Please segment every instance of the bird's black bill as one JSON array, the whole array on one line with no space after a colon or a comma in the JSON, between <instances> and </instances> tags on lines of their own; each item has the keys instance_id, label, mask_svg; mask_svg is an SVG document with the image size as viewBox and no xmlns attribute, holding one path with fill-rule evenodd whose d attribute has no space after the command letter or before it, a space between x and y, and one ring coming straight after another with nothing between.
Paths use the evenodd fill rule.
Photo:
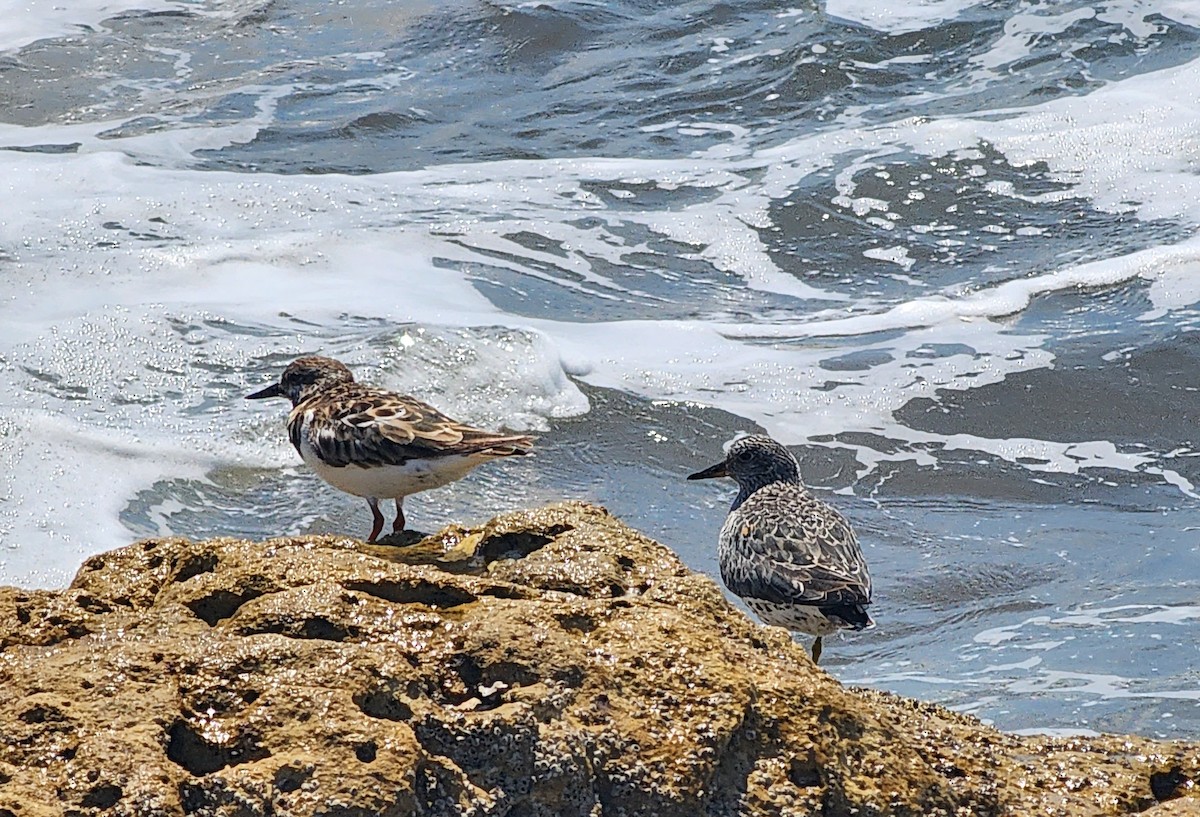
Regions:
<instances>
[{"instance_id":1,"label":"bird's black bill","mask_svg":"<svg viewBox=\"0 0 1200 817\"><path fill-rule=\"evenodd\" d=\"M245 399L250 400L264 399L276 397L281 397L285 396L283 392L278 384L274 384L254 393L247 395Z\"/></svg>"},{"instance_id":2,"label":"bird's black bill","mask_svg":"<svg viewBox=\"0 0 1200 817\"><path fill-rule=\"evenodd\" d=\"M706 469L692 474L687 477L688 480L697 480L729 476L724 462L721 462Z\"/></svg>"}]
</instances>

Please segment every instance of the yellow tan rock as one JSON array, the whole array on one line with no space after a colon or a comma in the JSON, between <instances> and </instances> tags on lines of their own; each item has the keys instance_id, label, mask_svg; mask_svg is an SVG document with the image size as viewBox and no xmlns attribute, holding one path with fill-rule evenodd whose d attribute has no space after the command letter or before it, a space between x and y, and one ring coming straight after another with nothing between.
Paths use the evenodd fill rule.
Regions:
<instances>
[{"instance_id":1,"label":"yellow tan rock","mask_svg":"<svg viewBox=\"0 0 1200 817\"><path fill-rule=\"evenodd\" d=\"M571 503L501 516L477 529L450 528L409 547L370 546L342 537L296 537L266 541L153 539L89 559L67 591L0 590L0 817L67 815L501 815L1042 815L1197 814L1198 744L1115 737L1061 739L1011 736L939 707L867 690L848 690L816 667L784 631L758 626L730 605L712 580L688 571L672 553L593 506Z\"/></svg>"}]
</instances>

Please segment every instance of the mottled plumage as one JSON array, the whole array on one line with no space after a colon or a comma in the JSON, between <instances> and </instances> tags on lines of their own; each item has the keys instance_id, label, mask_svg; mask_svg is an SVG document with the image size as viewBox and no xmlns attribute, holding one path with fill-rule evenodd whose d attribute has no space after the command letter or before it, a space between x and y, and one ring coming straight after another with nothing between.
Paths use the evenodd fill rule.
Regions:
<instances>
[{"instance_id":1,"label":"mottled plumage","mask_svg":"<svg viewBox=\"0 0 1200 817\"><path fill-rule=\"evenodd\" d=\"M854 532L843 515L812 495L802 482L796 458L781 444L764 435L744 436L733 441L723 462L689 476L689 480L728 476L737 481L740 489L719 535L718 560L723 581L733 594L738 595L765 623L816 636L813 651L814 662L819 660L823 637L844 628L859 630L874 625L865 608L871 601L871 580Z\"/></svg>"},{"instance_id":2,"label":"mottled plumage","mask_svg":"<svg viewBox=\"0 0 1200 817\"><path fill-rule=\"evenodd\" d=\"M403 500L407 495L442 486L462 478L474 467L490 459L530 453L533 440L527 436L497 434L456 422L436 409L412 397L356 383L350 370L337 360L312 355L295 360L285 369L279 383L247 396L247 400L286 396L294 405L287 422L289 438L306 463L327 482L346 492L366 498L373 514L373 527L367 541L374 542L382 529L384 518L378 507L379 499L394 498L397 512L392 531L404 530Z\"/></svg>"}]
</instances>

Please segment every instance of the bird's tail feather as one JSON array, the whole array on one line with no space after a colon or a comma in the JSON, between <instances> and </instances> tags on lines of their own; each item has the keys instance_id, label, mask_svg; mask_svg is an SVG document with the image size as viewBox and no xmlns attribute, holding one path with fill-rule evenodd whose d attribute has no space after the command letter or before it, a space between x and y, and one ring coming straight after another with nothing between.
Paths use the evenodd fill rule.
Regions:
<instances>
[{"instance_id":1,"label":"bird's tail feather","mask_svg":"<svg viewBox=\"0 0 1200 817\"><path fill-rule=\"evenodd\" d=\"M875 624L863 605L842 603L820 607L825 616L845 627L856 630L861 630L873 628Z\"/></svg>"}]
</instances>

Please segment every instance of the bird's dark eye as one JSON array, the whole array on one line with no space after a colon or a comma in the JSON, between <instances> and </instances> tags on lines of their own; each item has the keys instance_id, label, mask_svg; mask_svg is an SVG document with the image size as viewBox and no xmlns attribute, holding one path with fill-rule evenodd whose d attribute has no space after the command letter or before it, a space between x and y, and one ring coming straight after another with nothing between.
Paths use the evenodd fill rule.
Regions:
<instances>
[{"instance_id":1,"label":"bird's dark eye","mask_svg":"<svg viewBox=\"0 0 1200 817\"><path fill-rule=\"evenodd\" d=\"M740 452L736 455L736 459L742 462L746 462L750 461L753 457L753 452L746 450Z\"/></svg>"}]
</instances>

